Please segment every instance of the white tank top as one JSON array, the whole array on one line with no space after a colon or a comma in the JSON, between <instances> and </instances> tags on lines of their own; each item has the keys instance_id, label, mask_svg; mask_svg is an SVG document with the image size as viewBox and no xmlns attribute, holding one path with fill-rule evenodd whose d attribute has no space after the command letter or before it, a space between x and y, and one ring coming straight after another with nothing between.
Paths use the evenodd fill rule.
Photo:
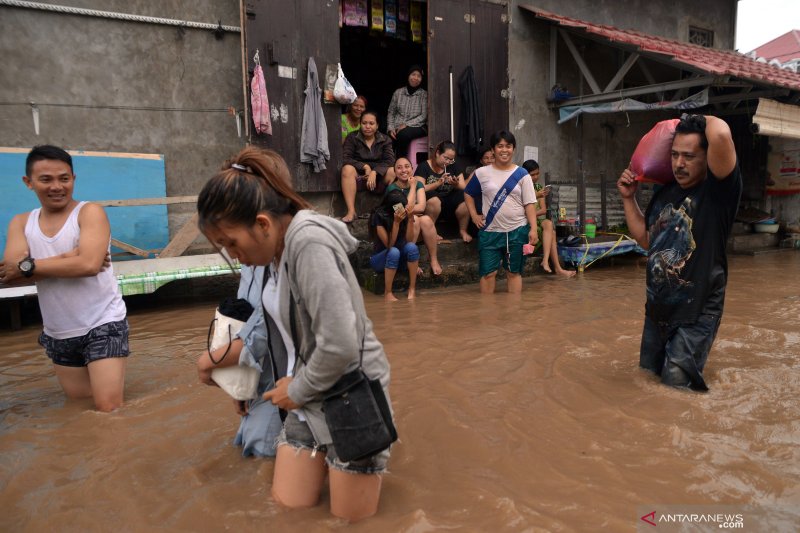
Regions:
<instances>
[{"instance_id":1,"label":"white tank top","mask_svg":"<svg viewBox=\"0 0 800 533\"><path fill-rule=\"evenodd\" d=\"M70 278L45 278L36 282L40 308L43 320L44 332L53 338L64 339L85 335L89 330L107 323L122 320L126 317L126 307L119 291L113 268L109 267L95 276ZM78 215L85 202L79 202L55 236L49 237L42 233L39 222L40 208L31 211L25 227L25 233L31 257L35 259L42 259L59 255L70 251L78 246L80 230L78 222Z\"/></svg>"}]
</instances>

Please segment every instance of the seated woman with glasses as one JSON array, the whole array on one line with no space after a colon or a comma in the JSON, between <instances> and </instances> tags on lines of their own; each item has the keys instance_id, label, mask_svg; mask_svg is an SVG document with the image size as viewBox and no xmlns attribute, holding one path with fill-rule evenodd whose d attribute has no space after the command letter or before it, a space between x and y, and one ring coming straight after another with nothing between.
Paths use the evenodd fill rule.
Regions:
<instances>
[{"instance_id":1,"label":"seated woman with glasses","mask_svg":"<svg viewBox=\"0 0 800 533\"><path fill-rule=\"evenodd\" d=\"M424 185L427 197L425 212L435 223L440 216L445 220L457 221L460 235L466 244L472 240L472 236L466 231L470 220L469 213L465 204L463 189L465 185L463 171L455 163L456 147L451 141L442 141L437 146L432 157L419 164L415 172L415 178Z\"/></svg>"}]
</instances>

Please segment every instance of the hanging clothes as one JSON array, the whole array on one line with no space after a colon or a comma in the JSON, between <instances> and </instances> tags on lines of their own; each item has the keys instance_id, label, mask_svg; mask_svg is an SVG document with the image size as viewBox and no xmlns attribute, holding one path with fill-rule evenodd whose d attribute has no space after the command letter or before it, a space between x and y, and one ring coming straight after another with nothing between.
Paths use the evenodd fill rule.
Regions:
<instances>
[{"instance_id":1,"label":"hanging clothes","mask_svg":"<svg viewBox=\"0 0 800 533\"><path fill-rule=\"evenodd\" d=\"M255 65L253 76L251 83L251 106L254 125L257 133L261 134L272 135L272 127L270 117L270 109L266 89L265 77L259 59L259 52L257 49L253 58Z\"/></svg>"},{"instance_id":2,"label":"hanging clothes","mask_svg":"<svg viewBox=\"0 0 800 533\"><path fill-rule=\"evenodd\" d=\"M305 91L305 100L301 136L301 147L300 162L305 163L311 163L313 167L313 172L318 173L326 169L325 161L330 159L327 128L321 104L322 94L319 86L317 69L314 59L310 57L308 63L307 85Z\"/></svg>"},{"instance_id":3,"label":"hanging clothes","mask_svg":"<svg viewBox=\"0 0 800 533\"><path fill-rule=\"evenodd\" d=\"M474 71L471 66L467 66L459 77L458 83L461 100L460 122L457 137L457 153L463 155L476 156L481 147L484 131L483 113L481 107L481 103L477 85L475 80Z\"/></svg>"}]
</instances>

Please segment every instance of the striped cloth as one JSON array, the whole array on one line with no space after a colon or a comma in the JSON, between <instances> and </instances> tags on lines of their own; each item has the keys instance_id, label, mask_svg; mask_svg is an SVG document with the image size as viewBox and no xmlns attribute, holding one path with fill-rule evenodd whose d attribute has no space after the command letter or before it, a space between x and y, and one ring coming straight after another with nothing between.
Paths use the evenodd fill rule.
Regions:
<instances>
[{"instance_id":1,"label":"striped cloth","mask_svg":"<svg viewBox=\"0 0 800 533\"><path fill-rule=\"evenodd\" d=\"M233 273L228 265L211 265L213 266L197 267L170 271L156 272L147 272L139 274L118 275L117 278L120 291L123 296L139 295L152 293L162 286L170 282L178 280L200 278L204 277L224 275ZM239 272L240 267L238 264L234 266L235 272Z\"/></svg>"}]
</instances>

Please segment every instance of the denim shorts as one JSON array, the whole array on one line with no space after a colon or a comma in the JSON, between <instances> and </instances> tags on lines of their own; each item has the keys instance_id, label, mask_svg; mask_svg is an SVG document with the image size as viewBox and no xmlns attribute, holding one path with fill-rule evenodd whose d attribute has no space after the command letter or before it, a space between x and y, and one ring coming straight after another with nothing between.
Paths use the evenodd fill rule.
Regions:
<instances>
[{"instance_id":1,"label":"denim shorts","mask_svg":"<svg viewBox=\"0 0 800 533\"><path fill-rule=\"evenodd\" d=\"M314 453L326 453L326 464L331 468L345 472L363 474L382 474L386 472L388 461L390 454L390 448L368 458L356 461L344 462L340 461L332 444L326 445L317 445L313 435L307 423L300 420L294 412L289 412L284 422L283 429L276 440L276 448L282 445L288 445L297 450L310 450Z\"/></svg>"},{"instance_id":2,"label":"denim shorts","mask_svg":"<svg viewBox=\"0 0 800 533\"><path fill-rule=\"evenodd\" d=\"M65 339L56 339L42 332L38 340L41 345L45 348L47 356L57 365L72 367L84 367L92 362L106 358L125 357L129 356L129 328L127 319L111 322L95 327L84 335Z\"/></svg>"},{"instance_id":3,"label":"denim shorts","mask_svg":"<svg viewBox=\"0 0 800 533\"><path fill-rule=\"evenodd\" d=\"M479 231L479 275L483 277L499 270L501 265L508 271L515 274L521 274L527 257L522 254L522 245L529 243L529 236L530 226L526 224L509 232L501 232Z\"/></svg>"}]
</instances>

